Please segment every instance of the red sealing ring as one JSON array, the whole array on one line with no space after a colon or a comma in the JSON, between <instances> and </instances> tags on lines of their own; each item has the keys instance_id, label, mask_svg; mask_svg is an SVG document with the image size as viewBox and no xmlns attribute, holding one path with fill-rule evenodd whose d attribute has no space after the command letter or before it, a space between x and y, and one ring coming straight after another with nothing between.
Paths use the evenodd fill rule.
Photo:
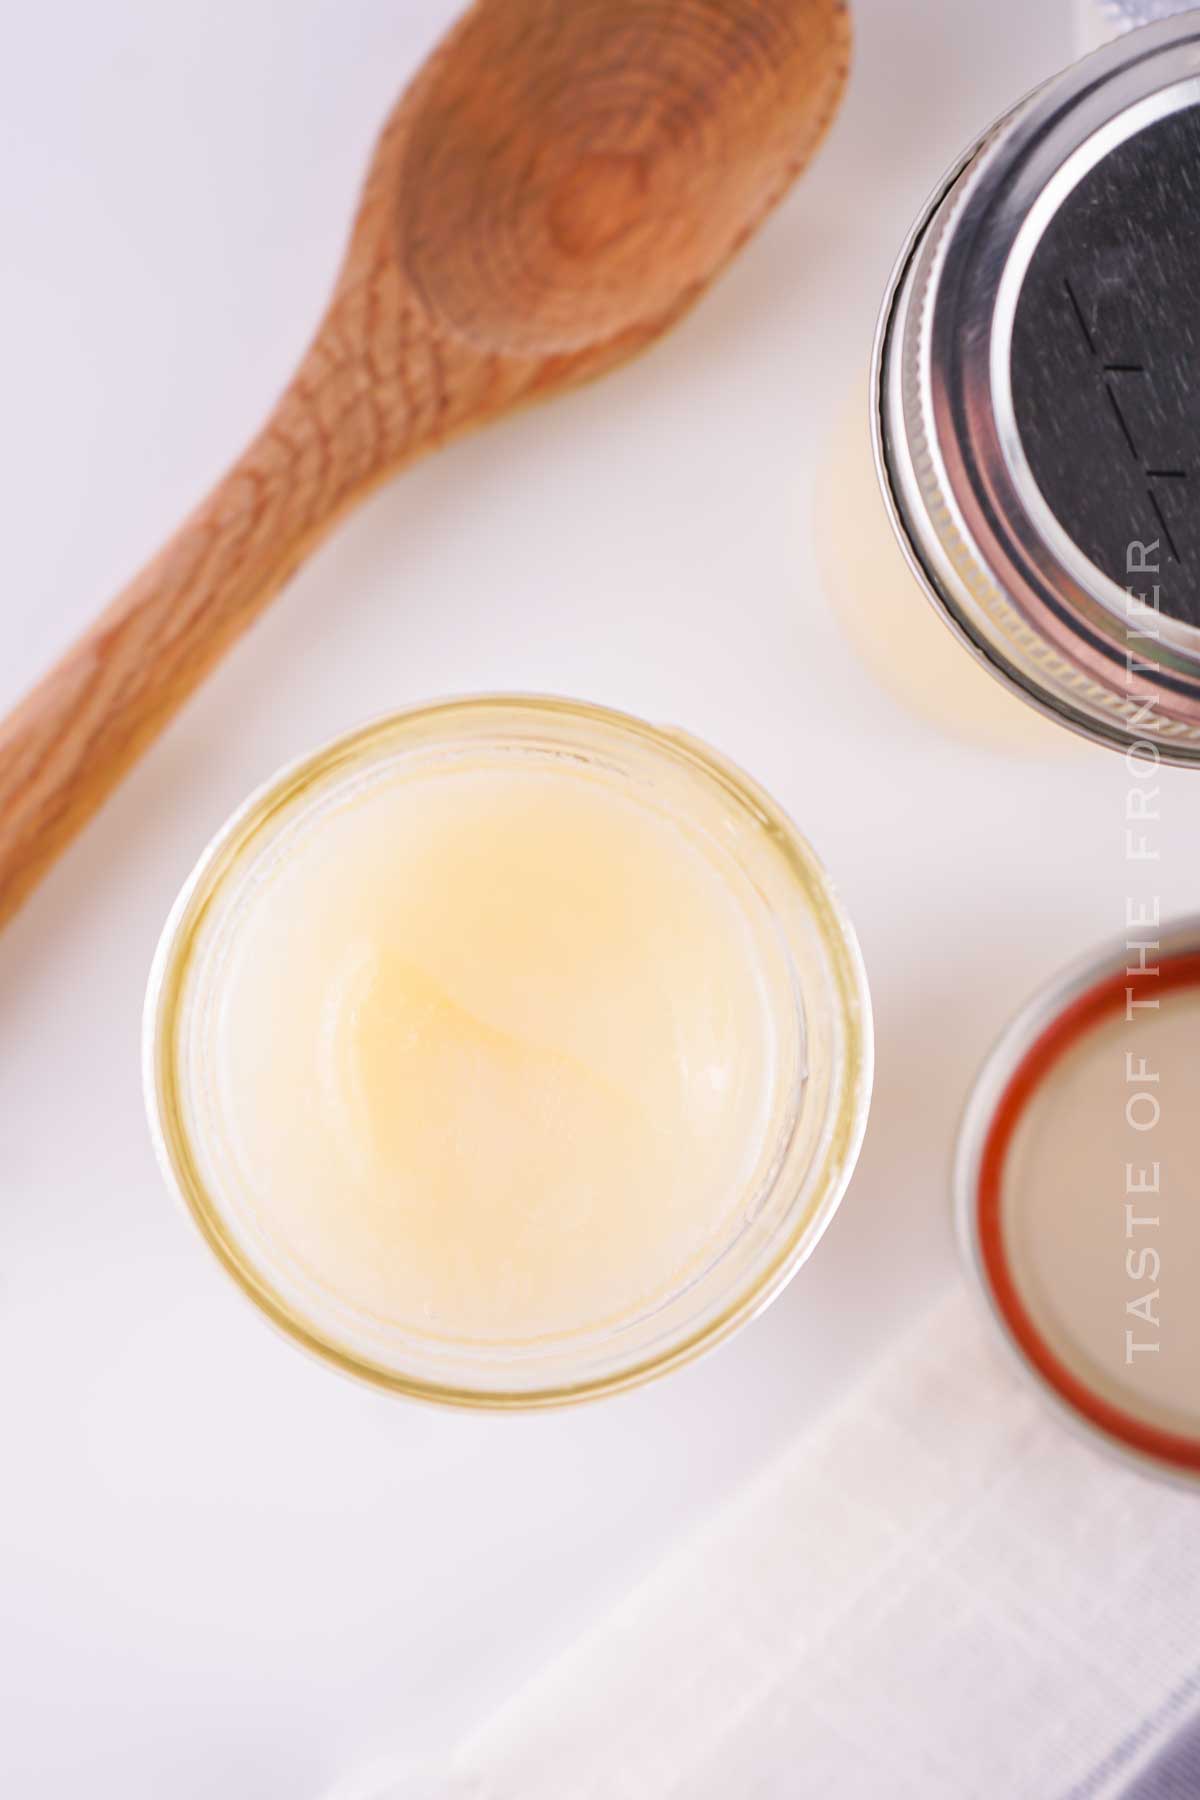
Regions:
<instances>
[{"instance_id":1,"label":"red sealing ring","mask_svg":"<svg viewBox=\"0 0 1200 1800\"><path fill-rule=\"evenodd\" d=\"M996 1105L983 1144L975 1199L979 1249L983 1272L1005 1324L1028 1361L1069 1406L1111 1438L1154 1460L1191 1473L1200 1473L1200 1438L1160 1429L1098 1395L1065 1366L1040 1333L1013 1280L1003 1241L1003 1178L1008 1151L1025 1109L1051 1070L1086 1033L1150 989L1157 996L1189 986L1200 986L1200 951L1164 960L1157 972L1121 972L1101 982L1070 1003L1036 1039L1019 1062Z\"/></svg>"}]
</instances>

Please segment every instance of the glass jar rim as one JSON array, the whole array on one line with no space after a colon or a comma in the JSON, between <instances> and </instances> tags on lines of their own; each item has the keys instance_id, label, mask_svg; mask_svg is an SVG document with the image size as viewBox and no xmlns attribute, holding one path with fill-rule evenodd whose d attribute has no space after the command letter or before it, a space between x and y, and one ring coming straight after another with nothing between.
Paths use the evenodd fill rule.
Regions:
<instances>
[{"instance_id":1,"label":"glass jar rim","mask_svg":"<svg viewBox=\"0 0 1200 1800\"><path fill-rule=\"evenodd\" d=\"M819 861L791 820L749 776L690 734L589 702L527 693L484 693L434 701L389 713L339 735L290 763L253 791L214 834L182 887L164 926L151 967L144 1010L142 1059L145 1103L157 1159L169 1186L235 1285L283 1333L330 1365L388 1391L460 1407L515 1410L563 1404L635 1386L686 1363L731 1335L772 1300L811 1253L839 1204L857 1159L866 1125L873 1075L873 1033L865 969L852 926ZM180 1106L183 1088L174 1041L182 994L201 927L237 860L270 824L296 806L313 786L406 739L434 746L455 741L454 727L470 719L503 721L505 715L551 725L556 720L606 730L715 784L766 833L799 892L825 958L843 1056L830 1086L829 1114L813 1195L798 1209L781 1243L752 1286L731 1292L717 1314L657 1352L602 1373L535 1387L493 1388L425 1380L359 1354L300 1315L237 1243L199 1172Z\"/></svg>"}]
</instances>

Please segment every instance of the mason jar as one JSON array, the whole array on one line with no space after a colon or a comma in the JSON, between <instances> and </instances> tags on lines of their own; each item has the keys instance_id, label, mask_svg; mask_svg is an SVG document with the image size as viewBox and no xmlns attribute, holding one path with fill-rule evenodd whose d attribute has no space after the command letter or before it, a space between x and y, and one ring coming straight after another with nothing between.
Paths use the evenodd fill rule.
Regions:
<instances>
[{"instance_id":1,"label":"mason jar","mask_svg":"<svg viewBox=\"0 0 1200 1800\"><path fill-rule=\"evenodd\" d=\"M1200 279L1200 13L1189 11L1124 34L1041 86L980 135L940 184L905 243L884 301L871 374L871 419L880 488L901 552L934 611L981 670L1044 718L1098 743L1187 766L1200 762L1200 468L1200 363L1195 350L1194 298Z\"/></svg>"},{"instance_id":2,"label":"mason jar","mask_svg":"<svg viewBox=\"0 0 1200 1800\"><path fill-rule=\"evenodd\" d=\"M689 736L592 705L543 697L492 695L417 707L363 727L285 770L241 806L204 852L167 921L151 975L145 1014L145 1090L152 1131L165 1176L226 1272L273 1324L336 1367L394 1392L464 1406L522 1409L594 1396L662 1374L725 1338L777 1294L814 1249L847 1186L864 1132L872 1075L871 1004L854 932L816 856L781 808L745 774Z\"/></svg>"}]
</instances>

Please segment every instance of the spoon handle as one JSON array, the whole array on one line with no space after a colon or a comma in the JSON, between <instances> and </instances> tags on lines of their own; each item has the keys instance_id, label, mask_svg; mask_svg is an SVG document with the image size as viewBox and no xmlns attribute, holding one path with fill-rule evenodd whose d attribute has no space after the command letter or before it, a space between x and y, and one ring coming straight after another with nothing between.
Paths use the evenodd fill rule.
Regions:
<instances>
[{"instance_id":1,"label":"spoon handle","mask_svg":"<svg viewBox=\"0 0 1200 1800\"><path fill-rule=\"evenodd\" d=\"M0 725L0 924L10 917L46 870L238 635L253 621L340 512L370 482L378 462L380 433L352 364L340 361L317 344L263 430L211 494L122 593Z\"/></svg>"}]
</instances>

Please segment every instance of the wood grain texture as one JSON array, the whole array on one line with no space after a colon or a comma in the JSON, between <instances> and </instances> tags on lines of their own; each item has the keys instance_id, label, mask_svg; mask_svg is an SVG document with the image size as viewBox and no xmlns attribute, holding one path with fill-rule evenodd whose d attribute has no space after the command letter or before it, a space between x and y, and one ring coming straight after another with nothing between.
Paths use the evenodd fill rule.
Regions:
<instances>
[{"instance_id":1,"label":"wood grain texture","mask_svg":"<svg viewBox=\"0 0 1200 1800\"><path fill-rule=\"evenodd\" d=\"M143 750L343 511L414 458L519 405L603 373L654 340L691 305L785 190L819 141L839 102L849 62L849 22L842 0L478 0L431 57L389 118L376 147L342 270L311 347L265 426L204 503L0 727L0 924L9 916Z\"/></svg>"}]
</instances>

